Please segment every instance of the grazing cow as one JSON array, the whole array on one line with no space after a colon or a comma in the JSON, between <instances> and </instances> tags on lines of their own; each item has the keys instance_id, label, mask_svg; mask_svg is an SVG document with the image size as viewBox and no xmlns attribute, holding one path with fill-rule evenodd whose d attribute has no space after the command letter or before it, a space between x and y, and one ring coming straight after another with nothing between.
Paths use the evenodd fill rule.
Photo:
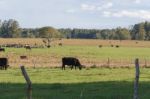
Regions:
<instances>
[{"instance_id":1,"label":"grazing cow","mask_svg":"<svg viewBox=\"0 0 150 99\"><path fill-rule=\"evenodd\" d=\"M23 46L27 49L25 50L31 50L31 46L27 45Z\"/></svg>"},{"instance_id":2,"label":"grazing cow","mask_svg":"<svg viewBox=\"0 0 150 99\"><path fill-rule=\"evenodd\" d=\"M62 43L57 44L60 46L62 46Z\"/></svg>"},{"instance_id":3,"label":"grazing cow","mask_svg":"<svg viewBox=\"0 0 150 99\"><path fill-rule=\"evenodd\" d=\"M8 64L8 59L6 58L0 58L0 69L5 69L6 70L7 69L9 65Z\"/></svg>"},{"instance_id":4,"label":"grazing cow","mask_svg":"<svg viewBox=\"0 0 150 99\"><path fill-rule=\"evenodd\" d=\"M20 59L27 59L27 56L23 56L25 55L21 56L20 55Z\"/></svg>"},{"instance_id":5,"label":"grazing cow","mask_svg":"<svg viewBox=\"0 0 150 99\"><path fill-rule=\"evenodd\" d=\"M0 48L0 52L5 52L5 49L4 48Z\"/></svg>"},{"instance_id":6,"label":"grazing cow","mask_svg":"<svg viewBox=\"0 0 150 99\"><path fill-rule=\"evenodd\" d=\"M63 57L62 60L62 71L64 69L65 71L65 65L71 66L71 68L72 70L75 65L75 70L77 66L81 71L82 67L82 66L77 58L71 57Z\"/></svg>"},{"instance_id":7,"label":"grazing cow","mask_svg":"<svg viewBox=\"0 0 150 99\"><path fill-rule=\"evenodd\" d=\"M116 44L116 48L119 48L121 46L117 45Z\"/></svg>"}]
</instances>

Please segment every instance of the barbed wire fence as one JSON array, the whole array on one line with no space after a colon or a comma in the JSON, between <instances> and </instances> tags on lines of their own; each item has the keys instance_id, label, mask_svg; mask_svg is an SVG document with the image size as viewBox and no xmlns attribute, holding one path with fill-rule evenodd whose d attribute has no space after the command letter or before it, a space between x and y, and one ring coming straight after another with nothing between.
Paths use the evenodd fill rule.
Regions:
<instances>
[{"instance_id":1,"label":"barbed wire fence","mask_svg":"<svg viewBox=\"0 0 150 99\"><path fill-rule=\"evenodd\" d=\"M22 97L23 95L24 99L32 99L32 95L31 96L27 96L26 92L26 88L25 84L20 84L18 87L17 83L15 84L13 84L9 83L9 80L8 83L2 83L0 85L0 93L4 92L8 93L8 97L9 97L9 93L13 93L14 91L18 92L18 95L21 95L17 97ZM122 60L118 61L111 60L109 57L106 61L105 65L103 66L109 65L107 66L112 67L114 65L113 62L116 63L120 62L119 63L119 64L121 63L122 65ZM148 59L145 59L138 61L138 64L140 64L140 67L149 67L149 63ZM37 88L33 87L37 90L44 91L48 91L46 90L50 88L44 87L35 87ZM129 61L130 65L126 65L128 66L133 65L134 67L135 63L134 61ZM27 88L30 90L29 93L32 94L31 88L32 87ZM0 75L3 75L5 72L0 72ZM139 88L135 88L136 92L134 93L137 93L137 89ZM29 82L29 87L31 82L31 81L26 81ZM37 66L35 65L33 64L33 66ZM133 99L137 99L139 98L135 98ZM14 79L16 78L11 78ZM33 91L34 93L34 88ZM35 97L34 99L36 99ZM137 66L137 63L136 64ZM1 77L3 76L0 76ZM136 80L136 77L135 78Z\"/></svg>"}]
</instances>

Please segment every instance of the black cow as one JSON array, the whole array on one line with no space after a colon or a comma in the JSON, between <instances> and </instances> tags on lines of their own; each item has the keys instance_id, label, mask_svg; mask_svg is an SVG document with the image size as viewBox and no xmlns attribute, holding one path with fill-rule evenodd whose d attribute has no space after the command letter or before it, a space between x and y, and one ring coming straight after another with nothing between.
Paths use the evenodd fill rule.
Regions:
<instances>
[{"instance_id":1,"label":"black cow","mask_svg":"<svg viewBox=\"0 0 150 99\"><path fill-rule=\"evenodd\" d=\"M31 46L27 45L23 46L27 49L25 50L31 50Z\"/></svg>"},{"instance_id":2,"label":"black cow","mask_svg":"<svg viewBox=\"0 0 150 99\"><path fill-rule=\"evenodd\" d=\"M8 59L6 58L0 58L0 69L5 69L6 70L7 69L9 65L8 64Z\"/></svg>"},{"instance_id":3,"label":"black cow","mask_svg":"<svg viewBox=\"0 0 150 99\"><path fill-rule=\"evenodd\" d=\"M82 66L77 58L71 57L63 57L62 60L62 71L64 69L65 71L65 65L71 66L71 68L72 70L74 66L76 70L76 67L78 67L81 71L82 67Z\"/></svg>"},{"instance_id":4,"label":"black cow","mask_svg":"<svg viewBox=\"0 0 150 99\"><path fill-rule=\"evenodd\" d=\"M4 48L0 48L0 52L5 52L5 49Z\"/></svg>"}]
</instances>

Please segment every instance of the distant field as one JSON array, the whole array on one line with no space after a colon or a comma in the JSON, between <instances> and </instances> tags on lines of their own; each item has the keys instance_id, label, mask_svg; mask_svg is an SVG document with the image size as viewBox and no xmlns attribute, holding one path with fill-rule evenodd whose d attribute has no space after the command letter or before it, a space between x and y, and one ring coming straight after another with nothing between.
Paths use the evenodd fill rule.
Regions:
<instances>
[{"instance_id":1,"label":"distant field","mask_svg":"<svg viewBox=\"0 0 150 99\"><path fill-rule=\"evenodd\" d=\"M129 40L106 40L90 39L65 39L59 40L57 39L53 41L52 44L53 45L58 45L58 43L62 43L62 44L67 46L67 45L71 46L69 45L82 46L80 45L85 46L85 45L88 46L96 46L100 45L110 47L112 45L118 45L122 47L150 47L150 41L143 41L131 40L133 41ZM0 40L0 44L27 44L34 45L35 43L39 45L44 45L41 38L33 39L35 38L31 39L33 38L15 38L9 39L11 38L5 39L1 38Z\"/></svg>"},{"instance_id":2,"label":"distant field","mask_svg":"<svg viewBox=\"0 0 150 99\"><path fill-rule=\"evenodd\" d=\"M44 68L39 68L35 69L29 68L27 71L32 81L33 85L33 99L132 99L133 97L133 92L134 72L134 68L127 69L127 68L108 69L106 68L94 68L84 69L80 71L78 70L71 70L68 68L64 71L58 68L54 69ZM9 69L6 71L0 71L0 99L26 99L26 93L25 95L26 86L25 81L21 73L20 69ZM140 82L139 89L139 93L140 99L150 99L150 79L149 74L150 76L150 70L147 68L141 68Z\"/></svg>"},{"instance_id":3,"label":"distant field","mask_svg":"<svg viewBox=\"0 0 150 99\"><path fill-rule=\"evenodd\" d=\"M19 65L23 65L35 67L60 67L61 65L61 61L62 57L66 57L66 56L79 58L82 64L88 67L94 66L95 67L104 66L121 67L127 67L134 66L134 62L135 58L139 58L142 66L150 66L150 52L149 54L150 46L150 42L146 41L121 41L97 40L88 40L82 39L84 40L78 39L65 39L61 40L56 40L56 41L52 43L52 47L50 48L34 48L30 51L25 49L26 48L6 48L6 52L1 52L0 55L2 57L7 57L9 58L9 62L11 67L18 67ZM34 45L35 43L39 45L43 45L42 39L0 39L0 43L7 44L29 44ZM29 58L25 60L21 60L20 57L21 55L25 55ZM111 47L111 44L120 46L119 48L113 47ZM59 46L58 43L62 43L63 45L64 46ZM101 49L97 46L102 45Z\"/></svg>"}]
</instances>

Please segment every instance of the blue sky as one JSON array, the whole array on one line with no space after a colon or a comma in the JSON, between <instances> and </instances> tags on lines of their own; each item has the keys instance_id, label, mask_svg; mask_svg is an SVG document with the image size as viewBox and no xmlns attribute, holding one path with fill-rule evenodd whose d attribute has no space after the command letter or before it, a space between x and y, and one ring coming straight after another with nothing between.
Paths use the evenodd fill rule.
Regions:
<instances>
[{"instance_id":1,"label":"blue sky","mask_svg":"<svg viewBox=\"0 0 150 99\"><path fill-rule=\"evenodd\" d=\"M146 21L150 21L150 5L149 7L150 1L148 0L0 0L0 19L2 20L15 19L19 22L21 27L26 28L34 28L46 26L52 26L56 28L95 28L99 29L104 28L115 28L119 26L124 27L128 27L139 22Z\"/></svg>"}]
</instances>

